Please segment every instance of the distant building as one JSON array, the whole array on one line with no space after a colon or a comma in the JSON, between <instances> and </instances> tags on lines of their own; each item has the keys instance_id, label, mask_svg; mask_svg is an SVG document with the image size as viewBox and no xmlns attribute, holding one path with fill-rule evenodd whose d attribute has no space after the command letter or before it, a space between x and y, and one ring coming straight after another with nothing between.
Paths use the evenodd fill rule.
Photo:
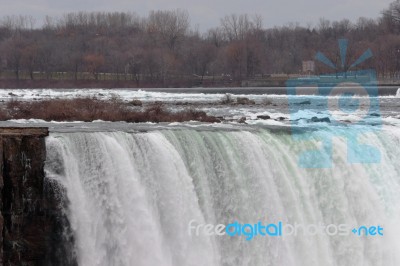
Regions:
<instances>
[{"instance_id":1,"label":"distant building","mask_svg":"<svg viewBox=\"0 0 400 266\"><path fill-rule=\"evenodd\" d=\"M307 74L311 74L315 72L315 62L313 61L303 61L302 64L303 73Z\"/></svg>"}]
</instances>

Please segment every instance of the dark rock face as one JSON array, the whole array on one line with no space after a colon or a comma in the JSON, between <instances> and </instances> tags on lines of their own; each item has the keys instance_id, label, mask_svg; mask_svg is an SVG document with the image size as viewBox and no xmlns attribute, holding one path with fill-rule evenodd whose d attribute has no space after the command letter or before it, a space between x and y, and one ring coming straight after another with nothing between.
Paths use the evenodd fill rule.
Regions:
<instances>
[{"instance_id":1,"label":"dark rock face","mask_svg":"<svg viewBox=\"0 0 400 266\"><path fill-rule=\"evenodd\" d=\"M49 135L47 128L0 128L0 195L0 207L1 211L0 222L2 233L0 240L0 265L66 265L59 260L63 258L55 259L51 256L61 256L66 250L63 246L64 219L61 210L61 199L56 197L55 187L45 182L44 164L46 157L45 136Z\"/></svg>"}]
</instances>

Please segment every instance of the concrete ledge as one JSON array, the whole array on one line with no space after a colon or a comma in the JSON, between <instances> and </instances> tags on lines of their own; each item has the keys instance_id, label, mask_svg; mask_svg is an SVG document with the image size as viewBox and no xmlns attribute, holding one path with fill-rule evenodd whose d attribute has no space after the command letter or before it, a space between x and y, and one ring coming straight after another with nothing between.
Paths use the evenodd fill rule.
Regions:
<instances>
[{"instance_id":1,"label":"concrete ledge","mask_svg":"<svg viewBox=\"0 0 400 266\"><path fill-rule=\"evenodd\" d=\"M49 135L49 131L47 127L0 127L0 136L22 136L41 137L45 137Z\"/></svg>"}]
</instances>

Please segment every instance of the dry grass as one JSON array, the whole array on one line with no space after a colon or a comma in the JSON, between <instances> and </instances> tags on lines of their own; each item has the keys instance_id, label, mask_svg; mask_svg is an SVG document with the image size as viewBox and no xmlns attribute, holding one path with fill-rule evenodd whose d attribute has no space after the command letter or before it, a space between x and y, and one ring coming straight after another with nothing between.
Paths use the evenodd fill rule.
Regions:
<instances>
[{"instance_id":1,"label":"dry grass","mask_svg":"<svg viewBox=\"0 0 400 266\"><path fill-rule=\"evenodd\" d=\"M155 104L137 109L133 109L131 105L120 100L116 99L105 101L94 98L83 98L67 100L58 99L33 102L9 101L4 107L0 109L0 120L19 119L41 119L47 121L81 121L90 122L94 120L115 121L122 121L138 123L139 122L181 122L193 120L203 122L220 122L217 118L207 115L205 112L192 109L188 109L178 112L173 112L168 110L160 103Z\"/></svg>"}]
</instances>

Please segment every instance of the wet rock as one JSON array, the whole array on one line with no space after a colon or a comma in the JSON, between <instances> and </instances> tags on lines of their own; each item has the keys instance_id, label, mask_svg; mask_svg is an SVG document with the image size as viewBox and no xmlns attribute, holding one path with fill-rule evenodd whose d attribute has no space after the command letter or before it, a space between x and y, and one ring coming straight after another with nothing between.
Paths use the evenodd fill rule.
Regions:
<instances>
[{"instance_id":1,"label":"wet rock","mask_svg":"<svg viewBox=\"0 0 400 266\"><path fill-rule=\"evenodd\" d=\"M310 100L307 100L303 101L295 104L300 105L310 105L311 103L311 101Z\"/></svg>"},{"instance_id":2,"label":"wet rock","mask_svg":"<svg viewBox=\"0 0 400 266\"><path fill-rule=\"evenodd\" d=\"M311 118L311 122L322 122L331 123L330 118L328 117L319 118L314 116L314 117Z\"/></svg>"},{"instance_id":3,"label":"wet rock","mask_svg":"<svg viewBox=\"0 0 400 266\"><path fill-rule=\"evenodd\" d=\"M236 104L245 105L251 105L255 104L255 101L249 99L245 97L237 97L236 102L238 103Z\"/></svg>"},{"instance_id":4,"label":"wet rock","mask_svg":"<svg viewBox=\"0 0 400 266\"><path fill-rule=\"evenodd\" d=\"M286 118L284 117L277 117L279 118L275 120L280 121L286 120Z\"/></svg>"},{"instance_id":5,"label":"wet rock","mask_svg":"<svg viewBox=\"0 0 400 266\"><path fill-rule=\"evenodd\" d=\"M370 116L375 117L380 117L380 114L376 113L371 113Z\"/></svg>"},{"instance_id":6,"label":"wet rock","mask_svg":"<svg viewBox=\"0 0 400 266\"><path fill-rule=\"evenodd\" d=\"M241 117L238 121L238 123L246 123L246 117Z\"/></svg>"},{"instance_id":7,"label":"wet rock","mask_svg":"<svg viewBox=\"0 0 400 266\"><path fill-rule=\"evenodd\" d=\"M260 119L267 120L271 118L269 115L258 115L257 118Z\"/></svg>"},{"instance_id":8,"label":"wet rock","mask_svg":"<svg viewBox=\"0 0 400 266\"><path fill-rule=\"evenodd\" d=\"M176 102L175 105L183 105L184 106L189 105L189 102Z\"/></svg>"},{"instance_id":9,"label":"wet rock","mask_svg":"<svg viewBox=\"0 0 400 266\"><path fill-rule=\"evenodd\" d=\"M138 100L139 99L135 99L131 101L130 100L130 104L134 106L142 106L142 101Z\"/></svg>"}]
</instances>

